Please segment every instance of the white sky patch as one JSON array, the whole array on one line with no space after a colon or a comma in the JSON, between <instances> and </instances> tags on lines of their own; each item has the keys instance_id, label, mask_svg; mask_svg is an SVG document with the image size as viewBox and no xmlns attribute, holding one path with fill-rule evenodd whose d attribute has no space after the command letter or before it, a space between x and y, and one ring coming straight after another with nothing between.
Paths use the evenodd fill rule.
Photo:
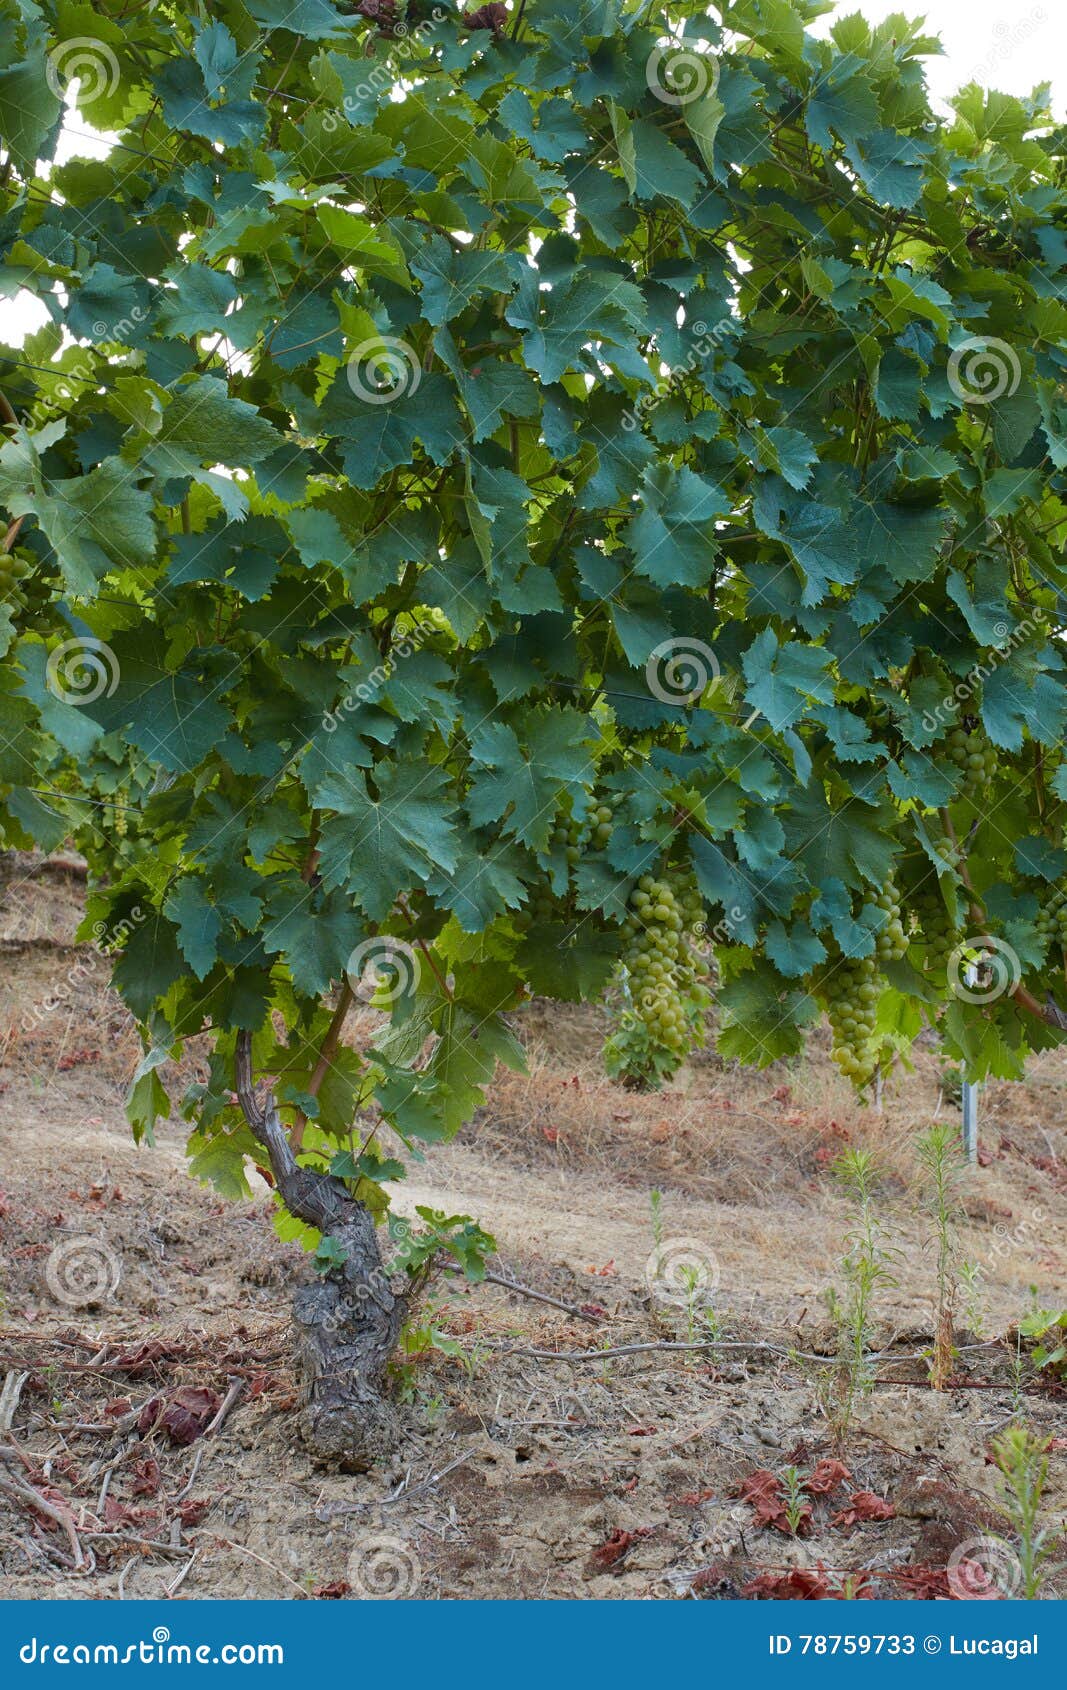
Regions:
<instances>
[{"instance_id":1,"label":"white sky patch","mask_svg":"<svg viewBox=\"0 0 1067 1690\"><path fill-rule=\"evenodd\" d=\"M944 54L922 60L936 108L946 112L948 98L972 81L1008 94L1026 95L1043 82L1052 82L1053 111L1062 119L1067 108L1067 7L1062 0L1042 0L1041 5L1022 0L1014 5L1005 0L900 0L857 0L857 4L842 4L835 14L840 17L856 11L874 24L897 12L924 20L924 34L940 37ZM828 36L836 15L829 14L808 27L813 35Z\"/></svg>"}]
</instances>

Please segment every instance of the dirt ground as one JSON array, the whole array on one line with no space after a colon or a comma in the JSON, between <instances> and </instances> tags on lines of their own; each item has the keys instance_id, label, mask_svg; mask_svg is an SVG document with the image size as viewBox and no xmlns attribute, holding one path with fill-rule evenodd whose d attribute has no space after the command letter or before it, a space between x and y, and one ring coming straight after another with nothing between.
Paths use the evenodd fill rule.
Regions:
<instances>
[{"instance_id":1,"label":"dirt ground","mask_svg":"<svg viewBox=\"0 0 1067 1690\"><path fill-rule=\"evenodd\" d=\"M0 889L0 1294L0 1566L5 1597L463 1597L699 1599L735 1596L953 1596L1018 1591L1017 1538L1005 1513L989 1442L1017 1417L1050 1442L1041 1520L1049 1536L1042 1595L1067 1597L1067 1385L1035 1367L1016 1325L1032 1304L1060 1310L1067 1301L1067 1052L1037 1059L1027 1084L987 1086L981 1098L982 1162L959 1187L958 1248L974 1270L957 1297L957 1355L948 1389L929 1388L937 1256L914 1144L936 1113L955 1119L952 1088L931 1051L887 1084L881 1112L856 1106L816 1038L803 1061L752 1074L704 1057L655 1097L629 1093L602 1078L600 1012L532 1006L519 1022L531 1072L501 1076L482 1115L452 1145L433 1149L393 1194L402 1215L422 1204L475 1216L499 1242L493 1271L568 1306L441 1276L418 1320L452 1340L449 1354L416 1341L398 1379L405 1439L389 1467L356 1476L316 1468L297 1434L298 1383L290 1369L289 1293L307 1258L275 1237L267 1187L251 1202L225 1203L186 1174L181 1122L168 1125L155 1148L133 1146L121 1102L140 1049L129 1017L107 988L107 961L73 939L83 888L76 873L9 857ZM881 1214L895 1282L876 1293L874 1382L843 1431L827 1287L844 1290L841 1259L856 1212L829 1167L850 1143L877 1155ZM662 1266L674 1259L698 1264L698 1288L667 1298ZM786 1468L796 1469L796 1532L784 1506Z\"/></svg>"}]
</instances>

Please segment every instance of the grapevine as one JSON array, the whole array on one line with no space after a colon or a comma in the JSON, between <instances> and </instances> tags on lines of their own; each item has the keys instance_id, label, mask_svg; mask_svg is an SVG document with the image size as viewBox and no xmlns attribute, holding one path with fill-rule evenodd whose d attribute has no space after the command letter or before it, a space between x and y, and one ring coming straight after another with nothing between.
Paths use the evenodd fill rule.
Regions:
<instances>
[{"instance_id":1,"label":"grapevine","mask_svg":"<svg viewBox=\"0 0 1067 1690\"><path fill-rule=\"evenodd\" d=\"M813 0L733 5L724 31L692 0L670 10L585 0L449 13L397 40L390 6L264 1L95 7L105 74L56 89L56 67L85 45L87 9L52 0L0 0L0 241L18 297L0 357L0 832L7 847L80 845L91 868L89 920L116 934L114 980L143 1041L126 1106L137 1135L180 1113L195 1177L243 1196L249 1159L272 1173L280 1227L312 1253L322 1279L298 1293L311 1441L369 1459L395 1441L382 1380L419 1273L384 1275L379 1237L402 1158L455 1134L485 1102L497 1064L523 1065L521 1008L533 997L609 1006L608 1066L630 1084L667 1084L707 1037L722 1062L788 1063L828 1012L837 1064L858 1088L924 1029L970 1078L1019 1076L1029 1053L1067 1037L1064 955L1067 687L1059 629L1067 460L1058 279L1067 211L1067 137L1038 89L1024 101L964 88L946 122L925 92L926 34L900 17L813 33ZM487 1236L456 1215L419 1233L476 1277ZM967 997L951 961L999 950L1002 986ZM202 1077L180 1098L172 1077L192 1038L209 1046ZM370 969L382 1028L357 1045L352 1023ZM690 100L663 69L670 40L696 73ZM110 139L89 159L71 145L87 128Z\"/></svg>"}]
</instances>

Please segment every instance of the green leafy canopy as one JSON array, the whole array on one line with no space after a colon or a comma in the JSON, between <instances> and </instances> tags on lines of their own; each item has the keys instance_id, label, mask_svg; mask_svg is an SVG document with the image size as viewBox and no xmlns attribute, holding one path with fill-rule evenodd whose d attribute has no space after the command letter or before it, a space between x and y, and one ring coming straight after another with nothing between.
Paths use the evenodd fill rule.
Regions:
<instances>
[{"instance_id":1,"label":"green leafy canopy","mask_svg":"<svg viewBox=\"0 0 1067 1690\"><path fill-rule=\"evenodd\" d=\"M360 1147L385 1122L409 1145L450 1135L478 1105L497 1062L522 1060L506 1015L532 993L581 997L628 977L623 924L642 875L691 870L714 938L722 1054L765 1063L794 1052L842 969L877 955L885 1026L931 1022L972 1074L1017 1072L1026 1050L1060 1037L1064 953L1057 934L1067 782L1061 755L1067 697L1058 626L1067 570L1067 204L1064 137L1040 88L1027 100L965 88L945 122L929 107L921 60L937 46L899 15L873 27L854 14L813 35L822 0L734 0L711 13L684 0L666 15L630 0L543 0L466 15L419 1L216 0L212 7L0 0L0 225L6 298L33 303L35 330L0 348L0 507L22 573L1 573L0 822L10 845L78 838L97 882L89 914L125 941L115 980L144 1030L146 1056L130 1101L139 1132L170 1105L157 1070L188 1036L210 1034L210 1075L185 1097L197 1170L234 1191L250 1141L233 1099L235 1039L244 1031L305 1156L370 1191L396 1164ZM993 939L1011 964L1004 990L960 996L942 933ZM357 1055L335 1033L356 989L385 1012L373 1046ZM901 909L902 942L887 961L890 906ZM116 138L86 151L86 124Z\"/></svg>"}]
</instances>

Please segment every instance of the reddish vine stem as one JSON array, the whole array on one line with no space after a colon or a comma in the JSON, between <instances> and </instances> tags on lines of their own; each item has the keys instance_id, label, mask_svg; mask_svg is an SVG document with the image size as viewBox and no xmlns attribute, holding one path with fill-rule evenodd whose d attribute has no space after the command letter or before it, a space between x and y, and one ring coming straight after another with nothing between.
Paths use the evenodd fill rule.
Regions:
<instances>
[{"instance_id":1,"label":"reddish vine stem","mask_svg":"<svg viewBox=\"0 0 1067 1690\"><path fill-rule=\"evenodd\" d=\"M454 992L448 984L447 979L441 972L425 940L416 935L415 943L422 954L445 995L450 1001L454 1001ZM404 898L400 896L397 901L399 907L410 925L415 926L415 918L408 907Z\"/></svg>"},{"instance_id":2,"label":"reddish vine stem","mask_svg":"<svg viewBox=\"0 0 1067 1690\"><path fill-rule=\"evenodd\" d=\"M354 1001L354 994L347 977L343 982L339 999L319 1052L307 1089L310 1096L316 1096L336 1054L345 1021ZM304 1131L307 1123L307 1116L303 1110L298 1110L291 1131L291 1139L295 1153L302 1149Z\"/></svg>"}]
</instances>

